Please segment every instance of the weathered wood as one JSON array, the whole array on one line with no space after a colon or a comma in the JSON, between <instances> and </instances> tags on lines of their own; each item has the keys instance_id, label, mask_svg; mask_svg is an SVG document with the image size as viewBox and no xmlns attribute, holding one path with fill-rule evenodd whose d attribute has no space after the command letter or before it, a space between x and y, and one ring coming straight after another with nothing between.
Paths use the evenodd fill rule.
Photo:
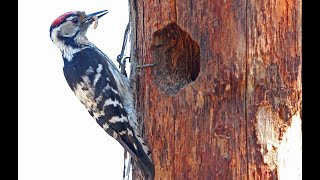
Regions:
<instances>
[{"instance_id":1,"label":"weathered wood","mask_svg":"<svg viewBox=\"0 0 320 180\"><path fill-rule=\"evenodd\" d=\"M247 114L248 130L247 135L248 139L248 167L249 179L302 179L301 174L301 105L302 98L301 67L302 58L301 53L301 0L290 0L282 1L270 0L258 1L248 0L247 16L248 28L247 44L248 48L247 55L247 62L248 66L247 75Z\"/></svg>"},{"instance_id":2,"label":"weathered wood","mask_svg":"<svg viewBox=\"0 0 320 180\"><path fill-rule=\"evenodd\" d=\"M134 74L138 120L144 122L144 131L146 140L152 151L156 174L155 179L277 179L280 175L279 170L281 158L277 156L283 139L289 140L286 133L292 124L292 119L296 118L301 125L300 113L301 105L301 0L273 1L262 0L257 2L241 0L234 1L190 0L168 0L156 1L130 0L131 22L133 27L131 52ZM156 64L156 66L143 68L136 72L136 64ZM134 179L142 179L140 173L134 168ZM301 127L294 132L301 138Z\"/></svg>"}]
</instances>

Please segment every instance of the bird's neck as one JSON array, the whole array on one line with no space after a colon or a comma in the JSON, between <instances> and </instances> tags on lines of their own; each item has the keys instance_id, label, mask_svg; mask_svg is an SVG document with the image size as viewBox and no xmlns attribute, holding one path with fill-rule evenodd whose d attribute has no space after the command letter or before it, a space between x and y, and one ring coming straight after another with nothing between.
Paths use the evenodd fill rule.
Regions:
<instances>
[{"instance_id":1,"label":"bird's neck","mask_svg":"<svg viewBox=\"0 0 320 180\"><path fill-rule=\"evenodd\" d=\"M74 55L75 54L83 49L87 48L91 46L91 44L85 36L78 36L74 38L65 38L61 39L57 45L61 51L63 58L67 60L68 61L72 61L72 59Z\"/></svg>"}]
</instances>

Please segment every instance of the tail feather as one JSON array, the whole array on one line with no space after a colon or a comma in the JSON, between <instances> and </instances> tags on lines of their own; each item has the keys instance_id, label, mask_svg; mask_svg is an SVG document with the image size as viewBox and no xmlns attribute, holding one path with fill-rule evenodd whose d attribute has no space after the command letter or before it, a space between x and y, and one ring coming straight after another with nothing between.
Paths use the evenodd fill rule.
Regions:
<instances>
[{"instance_id":1,"label":"tail feather","mask_svg":"<svg viewBox=\"0 0 320 180\"><path fill-rule=\"evenodd\" d=\"M136 134L129 135L126 133L116 137L118 141L124 148L127 152L129 152L132 157L138 165L142 171L145 176L150 178L146 179L153 180L154 178L155 173L154 169L154 165L153 162L151 158L151 154L149 149L142 139L138 136L134 135Z\"/></svg>"},{"instance_id":2,"label":"tail feather","mask_svg":"<svg viewBox=\"0 0 320 180\"><path fill-rule=\"evenodd\" d=\"M140 168L143 172L146 177L150 177L146 179L153 180L155 175L154 165L150 155L150 151L148 149L146 152L146 148L142 147L145 146L143 143L139 143L138 146L137 145L139 155L136 157L140 157L136 159L135 160Z\"/></svg>"}]
</instances>

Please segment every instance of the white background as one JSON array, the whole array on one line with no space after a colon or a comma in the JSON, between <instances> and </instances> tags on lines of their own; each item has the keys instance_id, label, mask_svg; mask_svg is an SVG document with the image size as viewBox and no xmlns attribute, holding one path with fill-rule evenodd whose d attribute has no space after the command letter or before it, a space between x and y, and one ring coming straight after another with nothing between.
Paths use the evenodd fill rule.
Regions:
<instances>
[{"instance_id":1,"label":"white background","mask_svg":"<svg viewBox=\"0 0 320 180\"><path fill-rule=\"evenodd\" d=\"M123 148L102 129L89 114L72 92L67 84L63 74L63 63L60 51L51 41L49 35L49 29L52 22L63 13L76 10L85 11L87 14L102 10L109 10L108 14L99 19L98 29L89 28L87 38L114 60L121 50L123 34L128 21L128 0L58 0L42 1L30 0L28 1L19 1L18 8L18 79L18 94L19 98L18 121L18 174L20 180L122 180L123 156Z\"/></svg>"}]
</instances>

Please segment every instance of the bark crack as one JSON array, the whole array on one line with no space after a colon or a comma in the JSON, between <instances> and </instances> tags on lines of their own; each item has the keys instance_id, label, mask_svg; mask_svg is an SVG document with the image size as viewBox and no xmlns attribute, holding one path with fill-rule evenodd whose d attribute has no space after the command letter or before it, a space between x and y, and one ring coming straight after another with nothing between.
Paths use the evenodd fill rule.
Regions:
<instances>
[{"instance_id":1,"label":"bark crack","mask_svg":"<svg viewBox=\"0 0 320 180\"><path fill-rule=\"evenodd\" d=\"M245 42L246 46L245 51L246 51L245 56L245 63L246 61L245 68L245 93L244 98L245 96L244 102L245 106L245 127L246 135L245 139L246 143L246 154L247 172L246 170L247 175L247 179L249 179L249 153L248 134L248 120L249 122L248 115L248 111L247 113L248 106L247 108L248 87L249 83L248 82L248 78L249 74L248 69L248 52L249 54L248 45L248 2L249 1L245 0Z\"/></svg>"}]
</instances>

